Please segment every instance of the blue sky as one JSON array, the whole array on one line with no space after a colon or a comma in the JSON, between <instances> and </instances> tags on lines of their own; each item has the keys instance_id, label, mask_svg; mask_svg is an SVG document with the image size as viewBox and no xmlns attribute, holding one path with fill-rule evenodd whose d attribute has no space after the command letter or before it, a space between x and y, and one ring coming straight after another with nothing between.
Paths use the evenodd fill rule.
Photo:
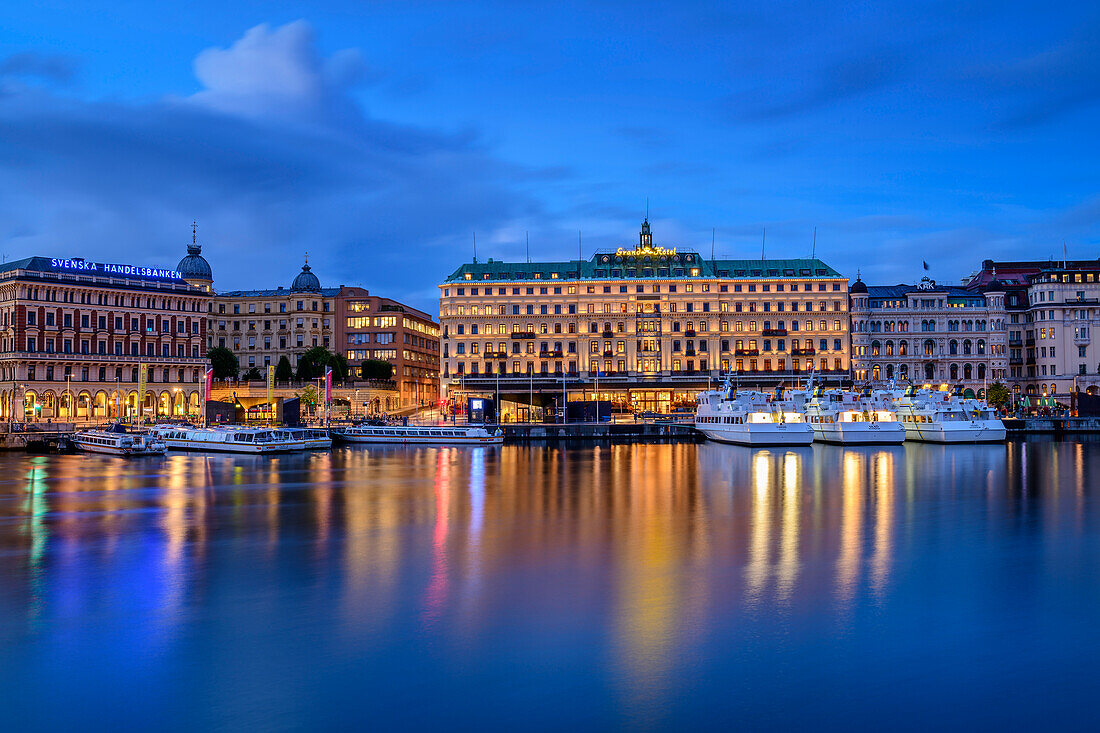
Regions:
<instances>
[{"instance_id":1,"label":"blue sky","mask_svg":"<svg viewBox=\"0 0 1100 733\"><path fill-rule=\"evenodd\" d=\"M816 226L818 255L843 272L880 284L915 280L925 259L940 281L956 281L986 258L1060 257L1064 240L1070 257L1096 257L1100 233L1100 10L1089 4L937 3L558 3L543 7L511 2L188 3L115 2L103 7L40 0L8 9L0 31L0 251L9 258L40 254L171 265L182 256L194 218L219 289L289 285L306 251L325 285L358 284L435 311L436 284L470 254L475 231L480 257L522 258L526 231L537 258L575 257L579 230L584 252L634 241L648 196L656 243L708 251L714 227L719 255L758 257L764 226L769 256L808 255Z\"/></svg>"}]
</instances>

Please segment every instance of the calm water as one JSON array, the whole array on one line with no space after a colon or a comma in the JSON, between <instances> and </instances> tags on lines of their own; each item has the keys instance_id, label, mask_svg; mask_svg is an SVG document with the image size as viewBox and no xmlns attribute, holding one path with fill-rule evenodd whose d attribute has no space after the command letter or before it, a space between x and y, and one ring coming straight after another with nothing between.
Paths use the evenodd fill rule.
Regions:
<instances>
[{"instance_id":1,"label":"calm water","mask_svg":"<svg viewBox=\"0 0 1100 733\"><path fill-rule=\"evenodd\" d=\"M1095 728L1094 703L1100 690L1100 443L1033 442L981 447L815 448L760 450L710 444L443 449L361 448L282 458L180 456L130 461L96 456L0 457L0 697L8 730L171 729L547 729L783 727Z\"/></svg>"}]
</instances>

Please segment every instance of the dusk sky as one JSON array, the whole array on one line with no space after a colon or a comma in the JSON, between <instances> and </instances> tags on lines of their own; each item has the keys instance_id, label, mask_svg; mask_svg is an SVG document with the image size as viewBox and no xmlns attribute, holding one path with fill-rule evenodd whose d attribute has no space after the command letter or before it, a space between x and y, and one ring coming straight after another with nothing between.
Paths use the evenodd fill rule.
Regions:
<instances>
[{"instance_id":1,"label":"dusk sky","mask_svg":"<svg viewBox=\"0 0 1100 733\"><path fill-rule=\"evenodd\" d=\"M360 285L435 312L438 282L470 256L476 231L479 258L522 258L528 230L533 259L575 258L581 231L583 252L634 242L649 197L655 244L709 251L713 226L719 255L759 257L764 226L768 256L808 256L816 225L818 256L844 273L871 283L914 282L925 259L937 280L955 282L986 258L1062 257L1095 259L1100 238L1100 11L1092 3L807 3L554 3L541 8L518 3L340 2L314 3L66 3L43 0L7 7L0 35L0 251L8 260L38 254L172 267L184 253L194 218L219 290L289 286L306 252L324 285Z\"/></svg>"}]
</instances>

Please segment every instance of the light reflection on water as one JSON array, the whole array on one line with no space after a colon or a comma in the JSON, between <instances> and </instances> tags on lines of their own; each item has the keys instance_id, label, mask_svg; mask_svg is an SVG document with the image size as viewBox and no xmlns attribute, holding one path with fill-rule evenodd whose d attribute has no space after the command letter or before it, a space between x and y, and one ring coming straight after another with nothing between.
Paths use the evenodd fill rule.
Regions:
<instances>
[{"instance_id":1,"label":"light reflection on water","mask_svg":"<svg viewBox=\"0 0 1100 733\"><path fill-rule=\"evenodd\" d=\"M425 448L380 447L268 458L188 455L130 462L104 457L0 457L0 685L23 693L9 700L9 714L26 728L77 727L90 718L181 728L346 726L364 723L424 727L475 719L492 727L715 725L719 722L838 727L849 721L929 723L946 708L960 724L1080 723L1080 717L1050 718L1050 707L1069 710L1088 693L1100 590L1096 498L1100 443L1031 442L989 446L753 449L707 444ZM1024 683L1044 695L1005 695Z\"/></svg>"}]
</instances>

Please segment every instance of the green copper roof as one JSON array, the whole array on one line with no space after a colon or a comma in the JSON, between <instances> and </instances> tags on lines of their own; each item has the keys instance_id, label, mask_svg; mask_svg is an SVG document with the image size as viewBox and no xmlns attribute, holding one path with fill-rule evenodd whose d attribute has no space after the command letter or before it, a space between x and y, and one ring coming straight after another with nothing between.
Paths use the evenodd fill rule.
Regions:
<instances>
[{"instance_id":1,"label":"green copper roof","mask_svg":"<svg viewBox=\"0 0 1100 733\"><path fill-rule=\"evenodd\" d=\"M841 274L819 259L706 259L696 252L678 251L675 255L651 256L622 256L612 252L598 252L587 260L532 262L506 262L495 260L466 263L460 266L446 278L445 283L487 281L558 281L619 279L624 280L698 278L702 279L839 278Z\"/></svg>"}]
</instances>

